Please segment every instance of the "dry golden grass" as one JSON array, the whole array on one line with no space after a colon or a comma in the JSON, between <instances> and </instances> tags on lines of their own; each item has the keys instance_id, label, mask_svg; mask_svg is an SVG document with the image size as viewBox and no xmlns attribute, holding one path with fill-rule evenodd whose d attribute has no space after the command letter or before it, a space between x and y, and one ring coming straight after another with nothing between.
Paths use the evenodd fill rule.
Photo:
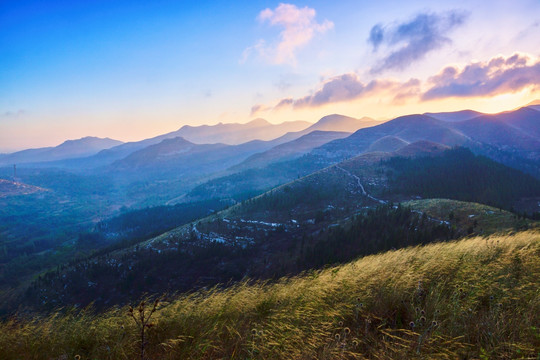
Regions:
<instances>
[{"instance_id":1,"label":"dry golden grass","mask_svg":"<svg viewBox=\"0 0 540 360\"><path fill-rule=\"evenodd\" d=\"M213 289L180 296L163 305L154 315L155 326L148 330L147 359L401 359L512 358L535 359L540 355L540 232L533 230L512 234L498 235L487 238L477 237L459 241L398 250L363 258L345 265L308 273L271 284L262 282L238 284L223 290ZM89 311L66 311L29 321L13 319L0 324L0 354L2 359L73 359L78 355L83 359L134 359L140 357L137 327L129 317L127 307L96 315Z\"/></svg>"}]
</instances>

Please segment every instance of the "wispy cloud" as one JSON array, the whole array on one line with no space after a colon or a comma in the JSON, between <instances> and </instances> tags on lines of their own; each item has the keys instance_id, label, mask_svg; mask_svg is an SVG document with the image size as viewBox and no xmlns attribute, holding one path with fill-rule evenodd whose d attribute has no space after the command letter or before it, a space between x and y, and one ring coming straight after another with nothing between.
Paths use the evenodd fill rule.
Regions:
<instances>
[{"instance_id":1,"label":"wispy cloud","mask_svg":"<svg viewBox=\"0 0 540 360\"><path fill-rule=\"evenodd\" d=\"M292 83L290 79L295 76L291 74L287 75L289 76L281 75L279 81L275 82L274 85L275 87L281 91L283 91L287 90L292 87L293 84Z\"/></svg>"},{"instance_id":2,"label":"wispy cloud","mask_svg":"<svg viewBox=\"0 0 540 360\"><path fill-rule=\"evenodd\" d=\"M16 118L25 115L26 112L24 110L20 109L16 111L6 111L2 113L0 113L0 117L5 118Z\"/></svg>"},{"instance_id":3,"label":"wispy cloud","mask_svg":"<svg viewBox=\"0 0 540 360\"><path fill-rule=\"evenodd\" d=\"M540 27L540 20L536 20L531 24L527 26L513 37L512 42L515 43L521 41L525 38L532 37L537 37L538 31Z\"/></svg>"},{"instance_id":4,"label":"wispy cloud","mask_svg":"<svg viewBox=\"0 0 540 360\"><path fill-rule=\"evenodd\" d=\"M253 117L258 115L271 109L271 108L263 104L257 104L251 107L250 116Z\"/></svg>"},{"instance_id":5,"label":"wispy cloud","mask_svg":"<svg viewBox=\"0 0 540 360\"><path fill-rule=\"evenodd\" d=\"M467 13L456 10L440 14L430 13L423 13L419 14L411 20L403 23L387 25L378 24L372 27L367 41L372 45L374 51L378 51L383 44L388 48L389 53L382 58L381 63L372 68L372 73L379 73L389 69L402 70L409 66L414 62L423 59L430 52L451 43L451 41L447 34L451 30L464 23L467 17Z\"/></svg>"},{"instance_id":6,"label":"wispy cloud","mask_svg":"<svg viewBox=\"0 0 540 360\"><path fill-rule=\"evenodd\" d=\"M420 82L416 78L403 83L394 80L384 79L373 80L366 83L361 81L360 77L355 73L347 73L329 79L323 82L320 86L314 93L298 99L287 98L281 99L273 109L277 110L289 107L298 108L313 107L317 107L329 104L349 101L365 97L379 95L383 93L389 93L402 94L416 92Z\"/></svg>"},{"instance_id":7,"label":"wispy cloud","mask_svg":"<svg viewBox=\"0 0 540 360\"><path fill-rule=\"evenodd\" d=\"M242 57L241 62L245 62L252 54L256 54L266 61L272 64L288 64L295 65L297 60L296 55L297 50L311 41L317 33L323 34L334 26L333 22L326 20L319 24L315 19L316 11L312 8L307 7L300 8L292 4L287 4L281 3L273 10L268 8L260 12L257 18L261 23L267 23L271 26L281 28L278 42L269 44L265 40L261 39L255 44L244 50Z\"/></svg>"},{"instance_id":8,"label":"wispy cloud","mask_svg":"<svg viewBox=\"0 0 540 360\"><path fill-rule=\"evenodd\" d=\"M516 92L528 87L532 87L540 91L540 59L533 60L530 56L523 54L515 54L509 57L498 56L486 62L476 62L468 65L461 69L451 66L446 67L437 75L430 78L428 82L431 86L422 96L422 100L429 100L450 97L461 97L492 96L500 94Z\"/></svg>"},{"instance_id":9,"label":"wispy cloud","mask_svg":"<svg viewBox=\"0 0 540 360\"><path fill-rule=\"evenodd\" d=\"M360 75L353 73L348 73L333 77L323 81L308 95L297 98L287 97L279 100L275 106L269 106L257 105L258 112L273 110L312 108L328 105L376 97L392 105L400 105L410 101L417 102L456 97L487 97L516 92L529 87L534 91L540 91L540 58L524 54L515 54L507 57L498 56L484 62L477 62L471 63L461 68L454 66L447 66L438 73L424 81L414 78L404 81L381 78L372 80L368 82L362 81Z\"/></svg>"}]
</instances>

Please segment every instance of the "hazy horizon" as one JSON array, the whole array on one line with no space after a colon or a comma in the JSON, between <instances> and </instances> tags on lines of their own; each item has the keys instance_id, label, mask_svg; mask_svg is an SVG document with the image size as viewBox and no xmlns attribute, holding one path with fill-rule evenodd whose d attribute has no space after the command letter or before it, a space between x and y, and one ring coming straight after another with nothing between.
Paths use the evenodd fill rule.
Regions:
<instances>
[{"instance_id":1,"label":"hazy horizon","mask_svg":"<svg viewBox=\"0 0 540 360\"><path fill-rule=\"evenodd\" d=\"M295 120L285 120L281 122L271 122L263 118L256 118L243 122L237 122L233 121L229 122L218 122L214 124L198 124L194 125L190 124L182 124L173 129L165 130L165 132L160 132L150 136L133 138L115 138L105 135L101 136L90 134L84 134L76 138L69 138L64 139L59 142L49 143L42 146L11 148L4 148L0 147L0 154L8 154L24 150L45 147L54 147L60 145L66 141L73 140L79 140L88 137L107 138L124 142L124 143L141 141L153 137L176 131L185 126L212 126L222 124L246 124L258 119L263 119L274 125L278 125L286 122L303 121L314 124L321 119L311 120L313 119L305 120L301 119ZM493 114L508 111L516 109L515 108L511 108L491 113L486 111L485 114ZM452 112L467 110L480 111L475 109L454 109ZM373 119L375 120L385 122L393 119L394 118L382 119ZM516 108L523 107L524 107L528 104L524 104ZM412 115L410 114L402 114L398 116ZM338 114L341 115L354 117L346 114ZM362 116L356 118L361 119L364 117ZM430 111L424 111L423 113L427 113ZM324 116L332 115L330 113Z\"/></svg>"},{"instance_id":2,"label":"hazy horizon","mask_svg":"<svg viewBox=\"0 0 540 360\"><path fill-rule=\"evenodd\" d=\"M90 3L18 1L5 3L0 11L2 35L0 45L4 55L0 60L3 71L0 75L0 152L47 146L86 136L108 137L124 141L134 141L173 131L182 126L237 122L242 124L260 116L272 123L299 120L314 122L326 114L337 113L353 117L391 118L405 114L469 109L491 113L516 108L540 97L540 40L538 36L540 5L537 1L459 1L451 3L419 0L405 4L393 1L328 3L321 1L283 3L263 1L241 4L221 2L195 3L165 1L158 3Z\"/></svg>"}]
</instances>

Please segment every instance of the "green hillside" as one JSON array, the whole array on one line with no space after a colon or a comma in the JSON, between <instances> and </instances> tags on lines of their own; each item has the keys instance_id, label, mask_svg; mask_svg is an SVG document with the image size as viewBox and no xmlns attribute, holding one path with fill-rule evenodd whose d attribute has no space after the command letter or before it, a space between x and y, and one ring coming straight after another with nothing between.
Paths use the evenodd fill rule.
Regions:
<instances>
[{"instance_id":1,"label":"green hillside","mask_svg":"<svg viewBox=\"0 0 540 360\"><path fill-rule=\"evenodd\" d=\"M403 205L427 214L428 216L452 223L457 229L464 230L473 234L490 234L511 229L518 230L536 226L537 222L519 216L508 211L477 203L445 199L424 199L404 202Z\"/></svg>"},{"instance_id":2,"label":"green hillside","mask_svg":"<svg viewBox=\"0 0 540 360\"><path fill-rule=\"evenodd\" d=\"M159 304L145 333L145 355L147 359L374 359L537 358L540 354L540 294L537 287L540 274L540 231L531 230L510 234L471 238L459 241L408 248L362 258L344 265L306 273L272 283L264 282L244 282L222 290L217 288L177 296ZM5 359L132 359L141 357L140 331L126 306L97 315L90 310L59 312L46 317L27 320L22 316L0 324L0 348ZM153 306L148 302L142 307L135 307L134 314L149 313Z\"/></svg>"}]
</instances>

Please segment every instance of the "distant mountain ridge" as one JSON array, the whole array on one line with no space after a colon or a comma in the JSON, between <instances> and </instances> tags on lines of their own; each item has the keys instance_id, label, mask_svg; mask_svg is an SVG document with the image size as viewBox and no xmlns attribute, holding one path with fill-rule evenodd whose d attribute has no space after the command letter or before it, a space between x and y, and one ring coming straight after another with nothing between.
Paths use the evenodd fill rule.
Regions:
<instances>
[{"instance_id":1,"label":"distant mountain ridge","mask_svg":"<svg viewBox=\"0 0 540 360\"><path fill-rule=\"evenodd\" d=\"M197 199L205 199L204 193L228 196L235 196L244 192L258 192L265 188L257 185L274 186L341 161L366 153L373 152L396 153L407 156L420 151L427 154L456 146L464 146L470 148L474 153L482 155L540 178L540 139L536 135L540 128L540 113L530 108L523 108L515 111L492 115L483 114L471 119L459 121L443 121L424 114L402 116L376 126L361 129L347 137L330 141L323 145L315 148L303 156L292 160L277 157L271 162L266 162L258 169L235 166L236 174L213 179L194 188L188 196ZM258 154L245 161L251 161L264 154ZM468 111L457 116L462 118L465 114L472 115Z\"/></svg>"},{"instance_id":2,"label":"distant mountain ridge","mask_svg":"<svg viewBox=\"0 0 540 360\"><path fill-rule=\"evenodd\" d=\"M429 116L438 120L451 122L455 122L467 120L483 115L483 113L471 110L461 110L463 111L450 112L428 113L424 113L424 115Z\"/></svg>"},{"instance_id":3,"label":"distant mountain ridge","mask_svg":"<svg viewBox=\"0 0 540 360\"><path fill-rule=\"evenodd\" d=\"M367 151L373 143L380 140L385 137L390 136L394 137L409 143L421 140L427 140L447 145L463 145L470 141L469 137L462 133L451 128L450 123L435 119L426 115L408 115L397 118L376 126L359 130L348 137L343 139L333 141L313 150L313 154L325 157L343 159L351 157Z\"/></svg>"},{"instance_id":4,"label":"distant mountain ridge","mask_svg":"<svg viewBox=\"0 0 540 360\"><path fill-rule=\"evenodd\" d=\"M538 100L535 100L526 105L526 107L528 107L538 111L540 111L540 99L536 99Z\"/></svg>"},{"instance_id":5,"label":"distant mountain ridge","mask_svg":"<svg viewBox=\"0 0 540 360\"><path fill-rule=\"evenodd\" d=\"M533 152L540 152L540 112L527 108L522 108L515 111L491 115L484 115L465 121L453 123L452 127L473 139L481 142L505 148Z\"/></svg>"},{"instance_id":6,"label":"distant mountain ridge","mask_svg":"<svg viewBox=\"0 0 540 360\"><path fill-rule=\"evenodd\" d=\"M377 121L372 119L368 117L364 117L360 119L358 119L338 114L333 114L325 116L305 130L307 134L308 133L316 130L321 131L329 131L350 132L354 132L362 128L368 127L380 124L383 121Z\"/></svg>"},{"instance_id":7,"label":"distant mountain ridge","mask_svg":"<svg viewBox=\"0 0 540 360\"><path fill-rule=\"evenodd\" d=\"M300 131L306 129L311 123L304 121L290 121L277 124L272 124L263 119L259 118L244 124L234 123L219 123L215 125L205 125L195 126L185 125L178 130L168 135L176 137L179 136L194 143L203 144L221 143L231 145L236 145L254 140L270 141L287 133Z\"/></svg>"},{"instance_id":8,"label":"distant mountain ridge","mask_svg":"<svg viewBox=\"0 0 540 360\"><path fill-rule=\"evenodd\" d=\"M0 157L0 165L5 165L23 163L43 162L61 160L88 156L93 155L102 150L111 148L123 144L121 141L105 138L92 137L88 136L75 140L68 140L55 147L49 147L24 150L9 154Z\"/></svg>"},{"instance_id":9,"label":"distant mountain ridge","mask_svg":"<svg viewBox=\"0 0 540 360\"><path fill-rule=\"evenodd\" d=\"M344 158L354 156L368 150L372 144L388 136L396 137L406 142L411 142L423 140L439 143L448 146L460 145L473 147L477 147L486 144L497 147L502 150L515 152L526 158L535 159L540 159L540 112L530 108L525 107L514 111L490 115L482 114L467 120L456 120L461 118L473 115L471 111L457 112L454 116L448 113L432 114L449 120L445 121L423 114L401 116L377 126L359 130L346 138L333 141L313 150L314 154L331 158L333 157Z\"/></svg>"},{"instance_id":10,"label":"distant mountain ridge","mask_svg":"<svg viewBox=\"0 0 540 360\"><path fill-rule=\"evenodd\" d=\"M274 162L283 161L298 157L317 147L336 139L344 138L350 134L349 132L327 131L315 130L294 140L278 145L266 151L252 155L241 163L233 167L232 169L236 170L254 167L262 167Z\"/></svg>"},{"instance_id":11,"label":"distant mountain ridge","mask_svg":"<svg viewBox=\"0 0 540 360\"><path fill-rule=\"evenodd\" d=\"M263 152L273 147L299 138L313 131L339 131L352 132L358 129L382 123L368 118L357 119L336 114L324 117L314 124L304 121L290 121L275 125L259 118L244 124L237 123L194 126L186 125L175 131L139 141L123 143L103 150L90 156L73 159L43 160L50 163L36 164L40 166L80 169L90 169L108 166L123 159L136 152L146 148L160 143L167 139L172 139L180 137L196 145L217 144L232 146L243 145L236 149L249 149L247 157L257 152ZM322 145L323 141L315 144L317 146ZM0 157L0 165L5 157ZM229 161L230 166L235 165Z\"/></svg>"},{"instance_id":12,"label":"distant mountain ridge","mask_svg":"<svg viewBox=\"0 0 540 360\"><path fill-rule=\"evenodd\" d=\"M225 124L193 126L185 125L178 130L150 138L138 141L124 143L104 150L94 155L79 159L63 161L55 164L44 164L46 165L73 168L96 168L106 166L123 159L133 153L149 146L158 144L165 140L180 137L195 144L225 144L230 143L233 145L260 140L257 138L267 139L281 143L275 139L292 133L291 140L302 135L295 135L297 131L307 127L312 123L301 121L296 121L286 122L276 125L271 124L263 119L257 119L250 122L243 124L234 123L230 124ZM282 142L289 141L289 138L283 138Z\"/></svg>"},{"instance_id":13,"label":"distant mountain ridge","mask_svg":"<svg viewBox=\"0 0 540 360\"><path fill-rule=\"evenodd\" d=\"M416 141L427 141L447 146L466 146L479 153L508 164L525 161L535 161L540 159L540 112L529 106L513 111L490 115L468 110L449 112L418 114L402 116L386 122L375 121L369 118L358 119L338 114L327 115L314 124L296 121L273 125L263 119L256 119L244 124L225 124L194 126L183 126L179 130L137 142L124 143L110 147L88 156L76 156L69 141L54 149L41 149L27 150L35 163L37 158L48 162L39 166L70 168L85 170L103 168L128 171L140 168L152 169L157 173L159 169L170 170L191 169L188 164L208 172L225 170L229 166L231 171L263 166L276 162L290 160L308 153L322 160L321 164L331 164L365 152L378 151L391 152ZM535 174L532 162L517 166L525 171ZM11 164L13 154L0 157L0 164ZM62 149L71 154L66 157L51 155ZM189 143L190 149L184 148L189 145L178 140L167 142L163 140L180 138ZM237 144L229 144L251 138L261 138ZM343 134L355 131L349 137ZM50 152L46 157L40 153ZM18 152L19 157L26 152Z\"/></svg>"},{"instance_id":14,"label":"distant mountain ridge","mask_svg":"<svg viewBox=\"0 0 540 360\"><path fill-rule=\"evenodd\" d=\"M271 141L264 141L256 140L237 145L229 145L220 143L210 144L196 144L181 137L176 137L171 139L165 139L159 143L148 146L136 151L126 157L112 163L108 168L113 171L121 171L135 173L143 171L143 175L151 175L161 177L165 176L170 179L180 176L185 180L191 176L221 171L242 161L253 154L262 152L280 143L278 139Z\"/></svg>"}]
</instances>

